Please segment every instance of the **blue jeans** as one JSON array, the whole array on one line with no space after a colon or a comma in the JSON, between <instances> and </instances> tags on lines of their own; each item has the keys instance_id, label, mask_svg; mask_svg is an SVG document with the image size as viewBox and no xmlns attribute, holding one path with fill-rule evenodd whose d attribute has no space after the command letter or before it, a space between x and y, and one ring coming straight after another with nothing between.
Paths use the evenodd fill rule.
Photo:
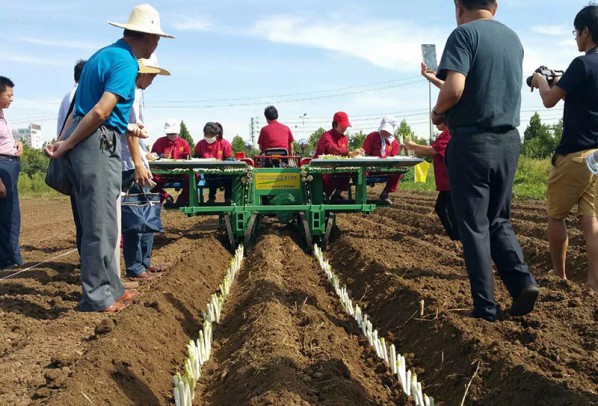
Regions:
<instances>
[{"instance_id":1,"label":"blue jeans","mask_svg":"<svg viewBox=\"0 0 598 406\"><path fill-rule=\"evenodd\" d=\"M126 276L133 277L143 274L151 265L151 256L154 238L154 233L123 233L123 252L126 268ZM137 193L141 193L141 190L137 184L134 184L134 170L130 170L122 172L122 183L124 192ZM149 194L149 187L144 187L145 191Z\"/></svg>"},{"instance_id":2,"label":"blue jeans","mask_svg":"<svg viewBox=\"0 0 598 406\"><path fill-rule=\"evenodd\" d=\"M17 186L20 168L20 161L15 158L0 157L0 178L5 186L7 194L6 198L0 200L0 269L14 266L15 265L23 265L19 244L20 226L20 212Z\"/></svg>"}]
</instances>

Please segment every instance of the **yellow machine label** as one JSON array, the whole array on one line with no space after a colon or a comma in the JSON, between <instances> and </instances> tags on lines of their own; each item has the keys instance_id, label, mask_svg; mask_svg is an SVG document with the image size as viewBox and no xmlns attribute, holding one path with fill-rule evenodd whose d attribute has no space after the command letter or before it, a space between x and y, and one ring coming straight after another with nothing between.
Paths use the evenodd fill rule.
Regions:
<instances>
[{"instance_id":1,"label":"yellow machine label","mask_svg":"<svg viewBox=\"0 0 598 406\"><path fill-rule=\"evenodd\" d=\"M257 173L254 179L256 190L294 190L300 188L300 173Z\"/></svg>"}]
</instances>

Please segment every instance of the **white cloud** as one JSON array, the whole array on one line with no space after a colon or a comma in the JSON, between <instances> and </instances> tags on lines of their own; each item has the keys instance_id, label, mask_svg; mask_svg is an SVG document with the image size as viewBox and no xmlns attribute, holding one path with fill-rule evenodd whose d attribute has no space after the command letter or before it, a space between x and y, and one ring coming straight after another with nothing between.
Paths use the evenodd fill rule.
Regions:
<instances>
[{"instance_id":1,"label":"white cloud","mask_svg":"<svg viewBox=\"0 0 598 406\"><path fill-rule=\"evenodd\" d=\"M176 28L181 31L207 31L212 28L212 24L208 17L204 16L193 17L185 16L180 16L177 22L172 25Z\"/></svg>"},{"instance_id":2,"label":"white cloud","mask_svg":"<svg viewBox=\"0 0 598 406\"><path fill-rule=\"evenodd\" d=\"M36 57L25 55L21 55L13 53L8 53L2 57L4 61L9 61L18 63L40 65L54 66L65 67L72 67L72 62L56 59L52 59L46 58Z\"/></svg>"},{"instance_id":3,"label":"white cloud","mask_svg":"<svg viewBox=\"0 0 598 406\"><path fill-rule=\"evenodd\" d=\"M537 25L529 27L531 32L537 34L555 36L560 36L570 34L571 30L569 30L567 26L563 25Z\"/></svg>"},{"instance_id":4,"label":"white cloud","mask_svg":"<svg viewBox=\"0 0 598 406\"><path fill-rule=\"evenodd\" d=\"M77 41L65 41L57 40L45 39L30 37L24 37L20 36L10 38L15 41L19 41L32 44L54 47L72 48L79 49L97 49L102 47L102 44L98 43L85 42Z\"/></svg>"},{"instance_id":5,"label":"white cloud","mask_svg":"<svg viewBox=\"0 0 598 406\"><path fill-rule=\"evenodd\" d=\"M442 35L437 31L428 27L420 27L408 21L398 20L370 20L364 19L358 22L354 21L335 23L328 19L315 19L280 15L267 17L256 22L251 30L254 35L274 42L301 45L336 51L366 60L378 66L389 69L398 69L413 70L413 65L418 65L421 60L421 44L435 42L444 43L446 36Z\"/></svg>"}]
</instances>

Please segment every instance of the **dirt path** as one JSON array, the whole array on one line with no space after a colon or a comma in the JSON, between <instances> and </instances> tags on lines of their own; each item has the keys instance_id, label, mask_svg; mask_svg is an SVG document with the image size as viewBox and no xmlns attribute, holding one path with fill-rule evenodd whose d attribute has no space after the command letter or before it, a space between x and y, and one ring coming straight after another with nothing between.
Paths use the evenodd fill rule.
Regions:
<instances>
[{"instance_id":1,"label":"dirt path","mask_svg":"<svg viewBox=\"0 0 598 406\"><path fill-rule=\"evenodd\" d=\"M480 370L471 387L466 404L503 405L507 404L598 405L598 297L580 287L587 271L582 239L577 227L571 230L570 282L562 282L544 275L550 264L544 236L544 205L534 202L516 202L514 209L514 223L527 259L542 288L541 302L532 316L500 323L488 323L466 317L472 301L458 245L446 239L432 211L434 195L401 192L395 206L378 210L368 216L340 214L327 257L331 259L336 273L348 284L352 298L365 307L379 331L404 354L423 382L425 392L442 401L441 405L458 405L479 361ZM105 404L112 405L172 405L171 375L182 368L187 340L196 336L209 295L218 289L230 257L214 217L187 218L176 212L166 212L163 218L167 233L156 238L154 261L171 265L171 271L153 283L140 286L141 296L129 310L114 316L77 312L80 293L77 254L69 255L0 282L0 405L50 404L63 405ZM292 227L275 226L264 227L225 305L223 323L215 328L214 358L207 364L197 392L202 404L304 405L309 404L403 404L395 383L360 337L354 322L345 317L312 258L300 249L299 233ZM23 206L22 248L28 267L75 248L69 201L25 200ZM511 300L500 282L496 284L497 299L507 307ZM418 315L422 298L425 304L423 318Z\"/></svg>"}]
</instances>

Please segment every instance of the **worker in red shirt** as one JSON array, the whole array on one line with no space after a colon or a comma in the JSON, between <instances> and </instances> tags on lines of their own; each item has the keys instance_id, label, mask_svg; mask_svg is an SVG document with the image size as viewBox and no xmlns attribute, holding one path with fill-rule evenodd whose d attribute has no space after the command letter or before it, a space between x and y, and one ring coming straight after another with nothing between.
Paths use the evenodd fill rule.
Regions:
<instances>
[{"instance_id":1,"label":"worker in red shirt","mask_svg":"<svg viewBox=\"0 0 598 406\"><path fill-rule=\"evenodd\" d=\"M190 158L190 147L187 141L179 137L180 129L180 121L175 119L170 119L165 122L164 131L166 136L159 138L153 145L152 152L158 154L161 159L186 159ZM189 190L188 177L185 175L176 176L172 175L167 176L161 175L154 175L154 180L157 184L152 191L161 195L161 201L165 203L165 207L169 206L178 207L185 206L189 200ZM163 186L172 182L177 182L182 184L182 190L175 204L173 197L163 189Z\"/></svg>"},{"instance_id":2,"label":"worker in red shirt","mask_svg":"<svg viewBox=\"0 0 598 406\"><path fill-rule=\"evenodd\" d=\"M412 141L406 142L405 147L407 150L414 151L415 155L422 156L433 156L433 161L436 187L438 192L438 195L435 207L435 211L451 240L459 241L459 234L454 209L452 203L445 159L445 153L451 137L448 129L444 123L436 125L438 131L442 131L435 141L429 146L419 145Z\"/></svg>"},{"instance_id":3,"label":"worker in red shirt","mask_svg":"<svg viewBox=\"0 0 598 406\"><path fill-rule=\"evenodd\" d=\"M322 134L317 144L314 158L318 158L322 155L333 155L354 157L358 155L363 155L364 151L360 148L353 151L349 151L348 146L348 139L344 134L351 125L347 113L341 111L334 114L332 125L332 129ZM349 190L350 175L344 174L340 175L323 175L323 188L326 195L332 201L341 201L346 199L340 193Z\"/></svg>"},{"instance_id":4,"label":"worker in red shirt","mask_svg":"<svg viewBox=\"0 0 598 406\"><path fill-rule=\"evenodd\" d=\"M267 149L286 149L289 155L293 155L294 151L293 146L294 139L291 131L289 127L278 122L278 110L273 106L269 106L265 108L264 114L268 124L260 130L260 134L257 143L262 154L265 154Z\"/></svg>"},{"instance_id":5,"label":"worker in red shirt","mask_svg":"<svg viewBox=\"0 0 598 406\"><path fill-rule=\"evenodd\" d=\"M222 160L226 160L233 159L233 152L231 144L223 137L223 128L221 124L217 122L207 122L203 129L204 138L196 144L194 151L194 157L203 159L212 158ZM207 204L211 204L215 203L217 188L224 187L224 200L225 204L230 204L232 195L232 182L229 177L221 178L216 175L205 175L205 179L208 183L209 189L209 194Z\"/></svg>"},{"instance_id":6,"label":"worker in red shirt","mask_svg":"<svg viewBox=\"0 0 598 406\"><path fill-rule=\"evenodd\" d=\"M394 135L397 125L395 117L388 115L383 118L378 130L369 134L365 139L363 143L362 148L367 156L376 156L382 158L398 156L400 151L400 144ZM393 204L388 194L396 191L401 178L401 174L390 174L385 187L381 193L379 199L388 203Z\"/></svg>"}]
</instances>

